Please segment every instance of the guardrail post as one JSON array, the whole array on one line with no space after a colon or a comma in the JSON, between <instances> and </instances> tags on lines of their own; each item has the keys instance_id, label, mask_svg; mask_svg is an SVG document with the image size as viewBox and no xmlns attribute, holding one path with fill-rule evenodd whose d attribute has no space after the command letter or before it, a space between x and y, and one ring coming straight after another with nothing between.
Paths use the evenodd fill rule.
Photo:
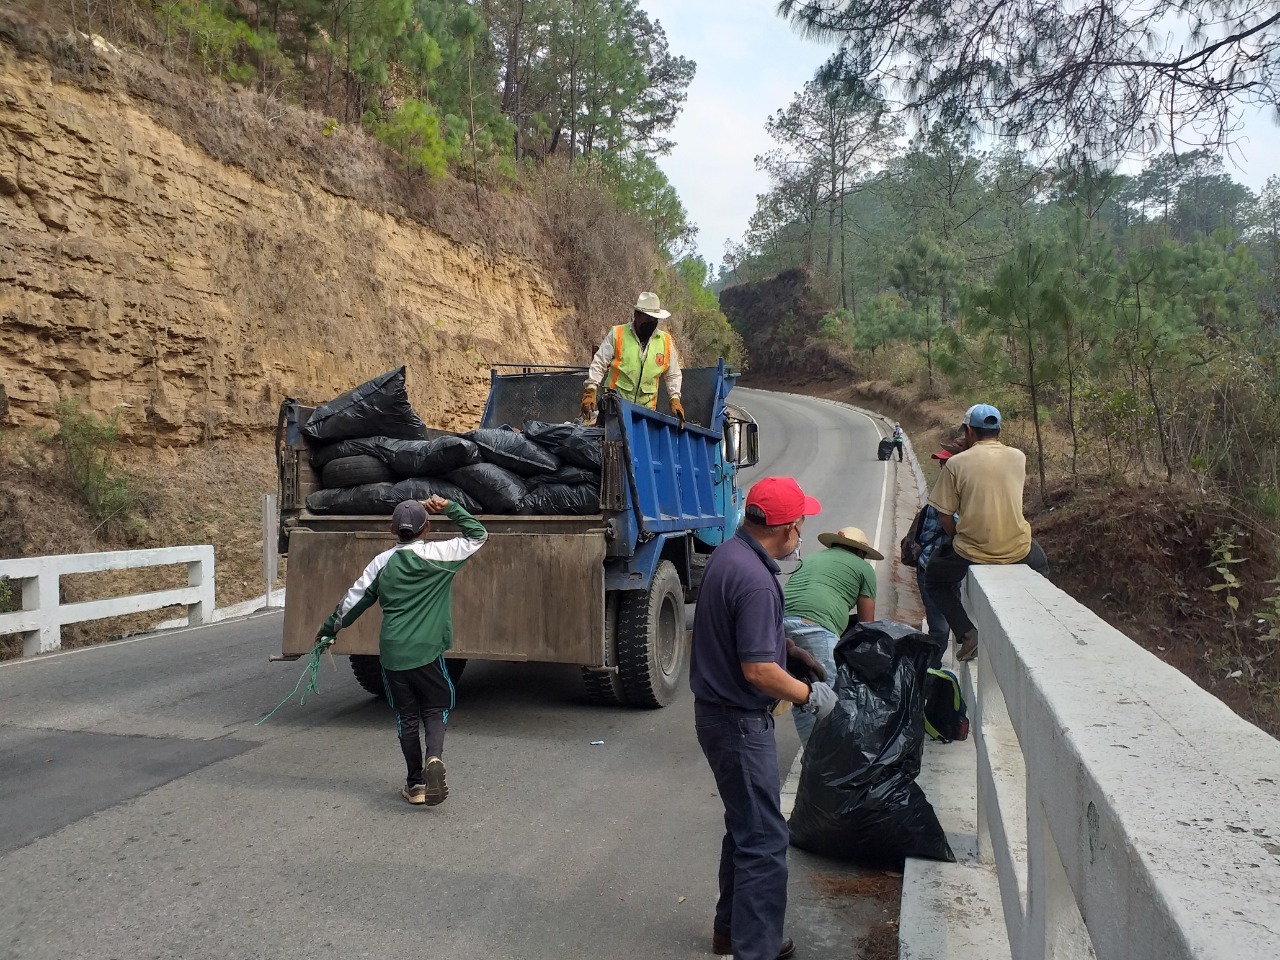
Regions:
<instances>
[{"instance_id":1,"label":"guardrail post","mask_svg":"<svg viewBox=\"0 0 1280 960\"><path fill-rule=\"evenodd\" d=\"M214 553L212 546L206 546L200 550L200 559L188 563L188 585L201 588L198 601L188 604L188 626L194 626L204 624L207 618L211 617L215 607Z\"/></svg>"},{"instance_id":2,"label":"guardrail post","mask_svg":"<svg viewBox=\"0 0 1280 960\"><path fill-rule=\"evenodd\" d=\"M265 597L264 604L268 609L272 606L271 595L278 577L278 529L277 498L275 494L266 494L262 498L263 564L265 583Z\"/></svg>"},{"instance_id":3,"label":"guardrail post","mask_svg":"<svg viewBox=\"0 0 1280 960\"><path fill-rule=\"evenodd\" d=\"M23 633L24 656L31 656L59 649L61 644L60 622L58 617L59 595L59 576L55 568L42 563L34 576L22 580L22 610L27 611L37 611L39 623L37 629Z\"/></svg>"}]
</instances>

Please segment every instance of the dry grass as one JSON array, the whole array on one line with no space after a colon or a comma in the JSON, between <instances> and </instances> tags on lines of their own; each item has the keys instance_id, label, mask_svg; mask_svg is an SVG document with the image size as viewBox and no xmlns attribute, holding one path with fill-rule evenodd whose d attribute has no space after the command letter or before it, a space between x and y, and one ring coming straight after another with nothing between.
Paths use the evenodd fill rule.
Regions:
<instances>
[{"instance_id":1,"label":"dry grass","mask_svg":"<svg viewBox=\"0 0 1280 960\"><path fill-rule=\"evenodd\" d=\"M899 913L903 882L902 874L894 872L831 873L816 871L810 876L813 884L823 896L835 899L848 899L880 906L885 919L876 921L869 931L852 945L852 960L896 960L898 952Z\"/></svg>"},{"instance_id":2,"label":"dry grass","mask_svg":"<svg viewBox=\"0 0 1280 960\"><path fill-rule=\"evenodd\" d=\"M895 919L879 924L855 943L853 956L854 960L899 960L899 922Z\"/></svg>"},{"instance_id":3,"label":"dry grass","mask_svg":"<svg viewBox=\"0 0 1280 960\"><path fill-rule=\"evenodd\" d=\"M104 526L93 520L69 484L54 444L31 431L0 430L0 470L7 479L0 496L0 558L207 543L215 547L216 601L221 607L262 594L261 494L275 491L275 469L268 444L221 443L182 450L123 450L124 467L137 490L146 492L140 509L120 523ZM144 592L186 585L186 568L170 566L66 577L61 582L62 599L67 602ZM186 614L184 608L175 608L69 626L63 629L63 647L81 646L151 628L159 622ZM20 637L0 637L0 660L21 654Z\"/></svg>"},{"instance_id":4,"label":"dry grass","mask_svg":"<svg viewBox=\"0 0 1280 960\"><path fill-rule=\"evenodd\" d=\"M826 895L832 897L870 899L885 904L896 904L900 902L903 883L902 874L894 872L880 872L855 875L823 873L815 871L812 876L813 883Z\"/></svg>"}]
</instances>

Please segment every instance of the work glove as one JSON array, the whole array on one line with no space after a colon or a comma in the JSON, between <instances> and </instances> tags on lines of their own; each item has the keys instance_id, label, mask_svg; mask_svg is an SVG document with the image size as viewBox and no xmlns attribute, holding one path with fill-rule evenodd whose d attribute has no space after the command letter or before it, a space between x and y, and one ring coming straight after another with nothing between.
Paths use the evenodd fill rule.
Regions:
<instances>
[{"instance_id":1,"label":"work glove","mask_svg":"<svg viewBox=\"0 0 1280 960\"><path fill-rule=\"evenodd\" d=\"M317 633L315 639L316 644L323 648L333 644L336 638L325 631L323 627Z\"/></svg>"},{"instance_id":2,"label":"work glove","mask_svg":"<svg viewBox=\"0 0 1280 960\"><path fill-rule=\"evenodd\" d=\"M671 411L678 419L681 430L685 427L686 419L685 412L679 397L671 397L669 401Z\"/></svg>"},{"instance_id":3,"label":"work glove","mask_svg":"<svg viewBox=\"0 0 1280 960\"><path fill-rule=\"evenodd\" d=\"M827 683L819 681L811 684L808 701L801 708L821 719L831 713L837 702L837 698L832 687Z\"/></svg>"},{"instance_id":4,"label":"work glove","mask_svg":"<svg viewBox=\"0 0 1280 960\"><path fill-rule=\"evenodd\" d=\"M787 671L798 679L808 682L812 680L827 681L827 671L823 664L808 651L798 645L788 637L786 644L786 655Z\"/></svg>"},{"instance_id":5,"label":"work glove","mask_svg":"<svg viewBox=\"0 0 1280 960\"><path fill-rule=\"evenodd\" d=\"M581 414L584 421L589 423L595 418L596 412L596 401L597 389L595 385L589 384L584 389L581 405Z\"/></svg>"}]
</instances>

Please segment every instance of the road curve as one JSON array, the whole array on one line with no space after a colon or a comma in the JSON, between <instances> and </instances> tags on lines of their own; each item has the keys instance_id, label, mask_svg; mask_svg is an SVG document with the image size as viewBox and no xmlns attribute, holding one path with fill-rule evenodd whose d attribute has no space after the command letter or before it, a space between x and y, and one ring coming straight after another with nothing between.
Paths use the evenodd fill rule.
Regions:
<instances>
[{"instance_id":1,"label":"road curve","mask_svg":"<svg viewBox=\"0 0 1280 960\"><path fill-rule=\"evenodd\" d=\"M722 812L693 734L690 696L659 712L603 709L584 702L576 671L559 667L472 663L450 724L448 803L410 810L398 796L402 766L388 709L356 687L344 660L323 667L321 693L254 725L292 686L301 666L266 662L279 647L282 617L274 614L0 666L0 958L36 960L167 958L373 958L435 956L459 960L708 956ZM734 395L761 423L762 461L747 477L792 473L825 507L806 529L805 551L816 550L819 531L855 522L874 535L887 466L874 459L875 425L854 411L815 401L744 390ZM882 920L878 905L833 900L821 877L841 868L793 851L789 932L809 957L845 954L864 925ZM784 770L798 749L793 729L784 719L778 735Z\"/></svg>"}]
</instances>

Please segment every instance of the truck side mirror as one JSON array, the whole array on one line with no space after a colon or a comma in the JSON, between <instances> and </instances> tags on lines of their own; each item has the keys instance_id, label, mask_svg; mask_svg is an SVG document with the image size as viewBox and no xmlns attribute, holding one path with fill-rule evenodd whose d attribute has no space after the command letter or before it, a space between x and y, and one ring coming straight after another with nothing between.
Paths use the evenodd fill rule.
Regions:
<instances>
[{"instance_id":1,"label":"truck side mirror","mask_svg":"<svg viewBox=\"0 0 1280 960\"><path fill-rule=\"evenodd\" d=\"M729 462L736 463L740 468L754 466L759 460L758 443L758 427L756 422L731 418L726 420L724 431L725 459Z\"/></svg>"},{"instance_id":2,"label":"truck side mirror","mask_svg":"<svg viewBox=\"0 0 1280 960\"><path fill-rule=\"evenodd\" d=\"M745 429L745 449L744 454L738 461L738 467L744 468L756 465L759 460L758 426L756 422L751 421L742 425Z\"/></svg>"}]
</instances>

